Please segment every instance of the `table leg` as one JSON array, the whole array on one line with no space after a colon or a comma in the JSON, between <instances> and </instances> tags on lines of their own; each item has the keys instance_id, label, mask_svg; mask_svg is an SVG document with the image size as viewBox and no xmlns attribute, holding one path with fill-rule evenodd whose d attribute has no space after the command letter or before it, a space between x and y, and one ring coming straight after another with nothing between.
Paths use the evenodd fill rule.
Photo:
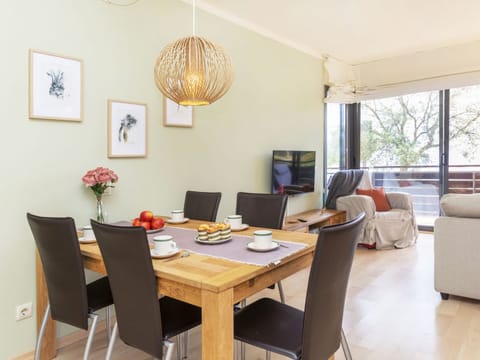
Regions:
<instances>
[{"instance_id":1,"label":"table leg","mask_svg":"<svg viewBox=\"0 0 480 360\"><path fill-rule=\"evenodd\" d=\"M205 290L202 291L202 360L208 360L212 359L221 360L232 360L234 356L233 316L233 290L231 288L219 293L216 293Z\"/></svg>"},{"instance_id":2,"label":"table leg","mask_svg":"<svg viewBox=\"0 0 480 360\"><path fill-rule=\"evenodd\" d=\"M37 251L36 256L36 296L37 305L36 309L37 313L37 334L40 328L44 313L48 303L48 294L41 261ZM56 355L56 322L50 318L47 324L43 341L40 357L43 360L48 360L53 359Z\"/></svg>"}]
</instances>

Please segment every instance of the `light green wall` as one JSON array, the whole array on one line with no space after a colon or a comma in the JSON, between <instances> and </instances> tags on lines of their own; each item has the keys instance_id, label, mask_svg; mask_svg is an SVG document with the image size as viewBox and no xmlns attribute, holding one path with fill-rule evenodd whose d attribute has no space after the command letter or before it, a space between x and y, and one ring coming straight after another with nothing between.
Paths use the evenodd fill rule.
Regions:
<instances>
[{"instance_id":1,"label":"light green wall","mask_svg":"<svg viewBox=\"0 0 480 360\"><path fill-rule=\"evenodd\" d=\"M223 46L231 56L235 69L235 81L230 91L214 105L195 109L195 123L192 129L162 127L162 97L153 82L153 65L157 54L164 45L191 32L191 7L177 0L143 0L135 6L126 8L110 6L99 0L17 0L2 3L0 14L0 31L2 39L0 109L2 125L0 149L2 155L0 196L1 202L0 280L3 290L0 299L0 359L7 359L33 349L36 331L34 318L15 323L14 313L15 305L35 300L34 243L24 215L28 211L43 215L74 217L78 225L86 224L95 211L93 194L82 186L80 178L88 169L101 165L114 169L120 177L118 185L105 201L110 220L131 218L142 209L150 209L159 215L182 206L185 189L219 191L223 193L219 214L219 219L234 211L236 191L269 192L271 149L317 149L317 190L321 188L323 132L323 78L321 61L202 12L197 12L198 33ZM84 60L84 120L80 123L28 119L28 48L79 58ZM148 156L143 159L108 159L106 155L106 132L107 102L108 98L148 103ZM319 194L315 193L291 198L288 211L292 213L320 205ZM61 334L68 330L60 327Z\"/></svg>"}]
</instances>

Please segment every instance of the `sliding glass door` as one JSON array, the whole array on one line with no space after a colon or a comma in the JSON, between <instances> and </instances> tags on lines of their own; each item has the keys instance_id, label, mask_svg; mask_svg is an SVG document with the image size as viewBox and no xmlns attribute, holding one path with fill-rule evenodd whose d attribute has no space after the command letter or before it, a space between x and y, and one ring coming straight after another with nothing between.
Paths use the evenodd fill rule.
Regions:
<instances>
[{"instance_id":1,"label":"sliding glass door","mask_svg":"<svg viewBox=\"0 0 480 360\"><path fill-rule=\"evenodd\" d=\"M447 189L449 193L480 193L480 187L480 85L453 89L449 90L449 110L448 159L448 165L446 173L448 174L448 187Z\"/></svg>"},{"instance_id":2,"label":"sliding glass door","mask_svg":"<svg viewBox=\"0 0 480 360\"><path fill-rule=\"evenodd\" d=\"M387 192L401 191L411 193L418 224L425 226L432 226L434 219L438 216L439 210L438 205L440 192L439 158L439 129L440 121L439 92L425 92L398 97L361 102L360 168L368 169L375 187L384 187Z\"/></svg>"},{"instance_id":3,"label":"sliding glass door","mask_svg":"<svg viewBox=\"0 0 480 360\"><path fill-rule=\"evenodd\" d=\"M339 169L352 168L363 168L369 170L375 187L382 186L388 191L401 191L411 193L419 227L429 229L440 212L439 205L439 197L445 193L480 193L480 85L439 91L417 93L396 97L365 101L360 104L345 105L337 104L327 104L326 119L326 160L328 176Z\"/></svg>"}]
</instances>

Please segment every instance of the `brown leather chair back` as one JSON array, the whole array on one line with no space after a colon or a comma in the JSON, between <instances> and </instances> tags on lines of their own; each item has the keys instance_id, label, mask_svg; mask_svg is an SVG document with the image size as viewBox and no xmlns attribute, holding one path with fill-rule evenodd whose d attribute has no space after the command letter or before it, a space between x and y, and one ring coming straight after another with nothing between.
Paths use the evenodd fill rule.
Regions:
<instances>
[{"instance_id":1,"label":"brown leather chair back","mask_svg":"<svg viewBox=\"0 0 480 360\"><path fill-rule=\"evenodd\" d=\"M104 224L91 220L92 227L102 254L103 259L108 275L113 296L118 326L119 337L127 344L140 349L162 360L163 349L162 342L163 336L160 309L157 293L156 278L154 273L150 251L145 229L141 227L125 227Z\"/></svg>"},{"instance_id":2,"label":"brown leather chair back","mask_svg":"<svg viewBox=\"0 0 480 360\"><path fill-rule=\"evenodd\" d=\"M88 326L88 303L86 283L81 253L74 220L70 217L42 217L27 213L27 219L33 235L41 261L47 286L52 319L59 321L87 330Z\"/></svg>"},{"instance_id":3,"label":"brown leather chair back","mask_svg":"<svg viewBox=\"0 0 480 360\"><path fill-rule=\"evenodd\" d=\"M321 227L315 251L308 284L305 308L303 336L303 354L302 359L327 359L339 348L346 292L353 259L360 234L362 224L366 213L362 213L354 219L343 224Z\"/></svg>"},{"instance_id":4,"label":"brown leather chair back","mask_svg":"<svg viewBox=\"0 0 480 360\"><path fill-rule=\"evenodd\" d=\"M286 194L271 194L253 193L239 192L237 195L236 210L236 214L242 215L242 221L251 226L262 227L274 229L281 229L283 225L283 221L285 213L288 197Z\"/></svg>"},{"instance_id":5,"label":"brown leather chair back","mask_svg":"<svg viewBox=\"0 0 480 360\"><path fill-rule=\"evenodd\" d=\"M184 216L191 219L201 220L214 222L216 219L220 201L221 199L221 192L206 192L190 191L190 190L186 192L184 207Z\"/></svg>"}]
</instances>

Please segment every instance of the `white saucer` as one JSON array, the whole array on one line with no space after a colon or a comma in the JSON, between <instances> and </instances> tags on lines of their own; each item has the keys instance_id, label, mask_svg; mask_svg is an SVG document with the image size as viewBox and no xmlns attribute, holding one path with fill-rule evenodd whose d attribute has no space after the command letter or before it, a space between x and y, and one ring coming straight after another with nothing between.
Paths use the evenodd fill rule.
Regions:
<instances>
[{"instance_id":1,"label":"white saucer","mask_svg":"<svg viewBox=\"0 0 480 360\"><path fill-rule=\"evenodd\" d=\"M146 230L147 234L152 234L157 233L164 230L166 226L165 224L162 228L156 229L147 230L147 232Z\"/></svg>"},{"instance_id":2,"label":"white saucer","mask_svg":"<svg viewBox=\"0 0 480 360\"><path fill-rule=\"evenodd\" d=\"M247 224L242 224L240 227L236 228L231 227L231 231L241 231L245 230L249 228L249 225Z\"/></svg>"},{"instance_id":3,"label":"white saucer","mask_svg":"<svg viewBox=\"0 0 480 360\"><path fill-rule=\"evenodd\" d=\"M96 239L85 239L85 237L79 237L78 239L80 243L88 244L89 243L95 243L96 241Z\"/></svg>"},{"instance_id":4,"label":"white saucer","mask_svg":"<svg viewBox=\"0 0 480 360\"><path fill-rule=\"evenodd\" d=\"M167 223L174 224L180 224L185 223L189 221L189 218L186 218L185 216L185 218L179 221L175 221L170 219L167 220Z\"/></svg>"},{"instance_id":5,"label":"white saucer","mask_svg":"<svg viewBox=\"0 0 480 360\"><path fill-rule=\"evenodd\" d=\"M257 247L255 242L250 242L247 244L247 248L253 251L262 252L266 252L271 251L276 249L280 246L278 242L272 241L271 247L267 248L259 248Z\"/></svg>"},{"instance_id":6,"label":"white saucer","mask_svg":"<svg viewBox=\"0 0 480 360\"><path fill-rule=\"evenodd\" d=\"M175 255L179 253L180 252L180 248L176 248L165 254L157 254L155 250L156 249L150 249L151 257L154 258L158 259L167 258Z\"/></svg>"},{"instance_id":7,"label":"white saucer","mask_svg":"<svg viewBox=\"0 0 480 360\"><path fill-rule=\"evenodd\" d=\"M204 244L208 244L211 245L224 243L232 240L232 239L231 235L230 237L226 239L222 239L215 241L204 240L200 240L199 241L198 236L196 236L195 239L196 242Z\"/></svg>"}]
</instances>

